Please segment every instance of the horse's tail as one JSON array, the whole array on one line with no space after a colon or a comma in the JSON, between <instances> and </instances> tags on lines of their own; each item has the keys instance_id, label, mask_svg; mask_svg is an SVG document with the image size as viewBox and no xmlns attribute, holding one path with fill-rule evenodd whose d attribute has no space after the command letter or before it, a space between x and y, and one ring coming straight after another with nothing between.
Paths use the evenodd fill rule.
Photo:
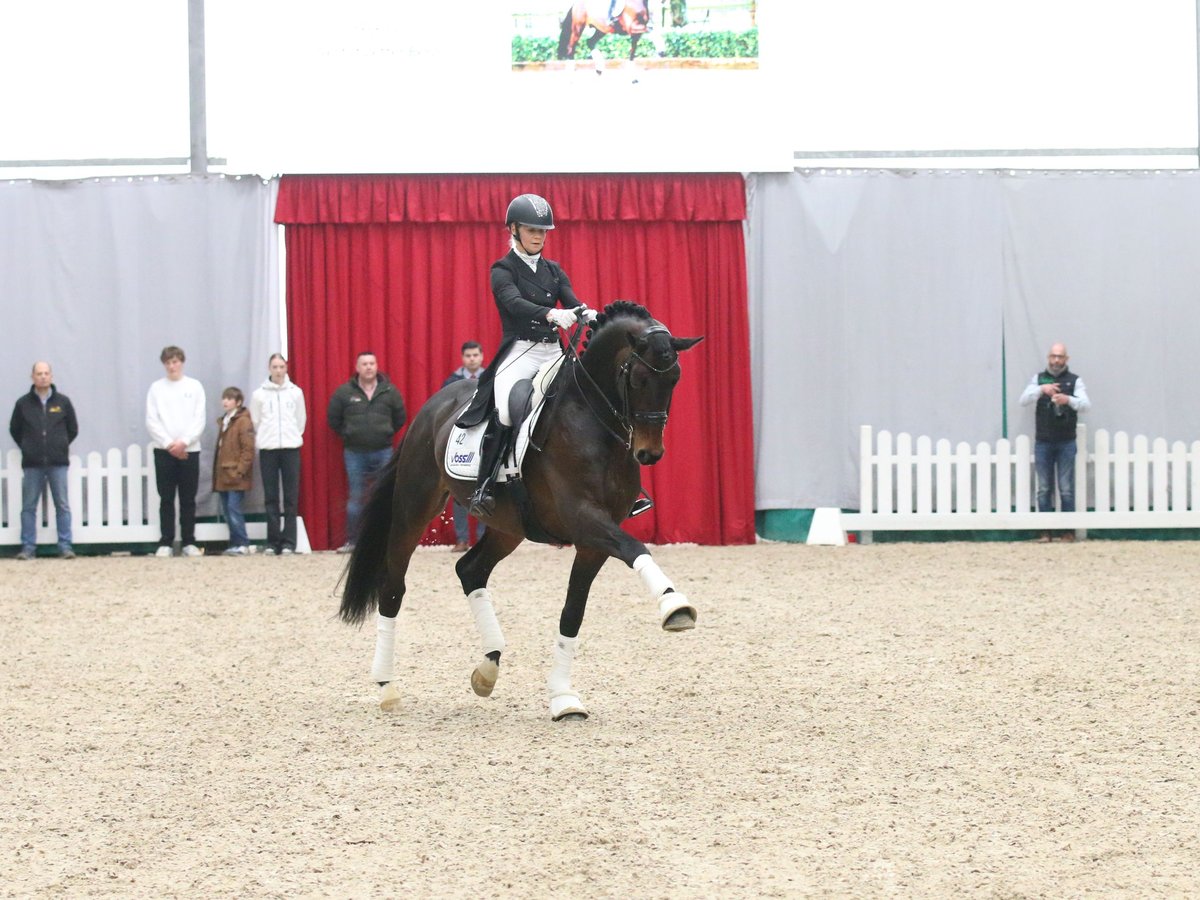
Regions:
<instances>
[{"instance_id":1,"label":"horse's tail","mask_svg":"<svg viewBox=\"0 0 1200 900\"><path fill-rule=\"evenodd\" d=\"M560 39L557 51L557 58L561 60L567 59L572 49L571 44L571 37L574 27L574 3L567 10L563 19L560 35Z\"/></svg>"},{"instance_id":2,"label":"horse's tail","mask_svg":"<svg viewBox=\"0 0 1200 900\"><path fill-rule=\"evenodd\" d=\"M362 514L354 549L342 577L345 585L339 611L340 618L348 624L362 624L368 615L377 608L380 595L387 583L387 551L391 528L396 475L401 451L397 447L386 466L377 474L368 500Z\"/></svg>"}]
</instances>

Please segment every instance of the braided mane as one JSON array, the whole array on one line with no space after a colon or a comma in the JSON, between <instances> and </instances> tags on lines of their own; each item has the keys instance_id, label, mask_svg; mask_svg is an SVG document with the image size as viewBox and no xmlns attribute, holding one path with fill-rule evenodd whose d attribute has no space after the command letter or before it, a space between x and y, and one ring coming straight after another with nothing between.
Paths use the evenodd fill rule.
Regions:
<instances>
[{"instance_id":1,"label":"braided mane","mask_svg":"<svg viewBox=\"0 0 1200 900\"><path fill-rule=\"evenodd\" d=\"M644 321L653 321L653 317L645 307L633 301L627 300L615 300L605 306L603 310L598 315L594 323L588 328L583 345L585 351L593 336L608 324L619 318L632 318Z\"/></svg>"}]
</instances>

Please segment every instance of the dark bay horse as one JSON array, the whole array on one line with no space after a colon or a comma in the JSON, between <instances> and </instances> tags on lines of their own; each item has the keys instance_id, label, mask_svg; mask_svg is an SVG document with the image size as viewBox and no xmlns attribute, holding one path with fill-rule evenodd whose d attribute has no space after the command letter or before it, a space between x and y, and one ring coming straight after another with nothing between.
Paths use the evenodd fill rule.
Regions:
<instances>
[{"instance_id":1,"label":"dark bay horse","mask_svg":"<svg viewBox=\"0 0 1200 900\"><path fill-rule=\"evenodd\" d=\"M574 59L576 47L587 27L594 29L586 42L589 50L593 52L600 40L607 34L629 34L631 47L629 61L633 61L640 36L648 32L649 18L645 0L617 0L614 20L610 22L608 16L609 0L576 0L563 18L557 59Z\"/></svg>"},{"instance_id":2,"label":"dark bay horse","mask_svg":"<svg viewBox=\"0 0 1200 900\"><path fill-rule=\"evenodd\" d=\"M585 350L576 357L570 350L549 392L520 478L530 501L524 512L510 483L499 484L495 514L482 519L488 526L481 540L456 562L456 570L480 634L484 657L470 676L475 693L489 697L496 683L504 641L487 586L492 569L525 539L531 521L542 532L541 539L574 546L575 552L548 683L552 718L586 717L586 710L570 683L570 670L591 584L609 556L618 558L637 572L653 600L658 601L661 626L669 632L694 628L697 612L655 563L644 545L620 528L640 493L639 466L656 464L664 453L663 435L673 390L680 376L679 355L704 338L676 338L637 303L616 300L595 320ZM451 427L474 389L469 381L444 387L421 408L386 468L380 473L363 515L361 531L345 574L340 616L347 623L361 623L377 609L377 642L371 677L382 687L381 707L390 712L401 704L393 673L395 623L406 589L405 577L411 557L431 519L444 508L448 494L465 504L475 483L449 477L443 465Z\"/></svg>"}]
</instances>

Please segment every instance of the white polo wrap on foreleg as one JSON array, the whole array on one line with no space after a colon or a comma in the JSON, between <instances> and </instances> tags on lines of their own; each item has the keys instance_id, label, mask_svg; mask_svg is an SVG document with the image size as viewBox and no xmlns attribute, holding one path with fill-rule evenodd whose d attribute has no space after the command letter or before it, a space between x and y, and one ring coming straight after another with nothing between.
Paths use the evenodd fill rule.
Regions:
<instances>
[{"instance_id":1,"label":"white polo wrap on foreleg","mask_svg":"<svg viewBox=\"0 0 1200 900\"><path fill-rule=\"evenodd\" d=\"M547 679L551 717L556 721L567 715L587 717L587 710L571 685L571 670L578 646L578 637L569 638L559 634L556 639L553 648L553 663Z\"/></svg>"},{"instance_id":2,"label":"white polo wrap on foreleg","mask_svg":"<svg viewBox=\"0 0 1200 900\"><path fill-rule=\"evenodd\" d=\"M572 638L563 637L560 633L553 644L553 663L547 679L547 685L551 699L564 694L573 694L570 682L571 670L578 644L578 637Z\"/></svg>"},{"instance_id":3,"label":"white polo wrap on foreleg","mask_svg":"<svg viewBox=\"0 0 1200 900\"><path fill-rule=\"evenodd\" d=\"M674 586L670 579L665 575L649 554L643 554L634 559L632 568L638 574L649 591L652 599L656 599L669 590L674 590Z\"/></svg>"},{"instance_id":4,"label":"white polo wrap on foreleg","mask_svg":"<svg viewBox=\"0 0 1200 900\"><path fill-rule=\"evenodd\" d=\"M489 592L486 588L480 588L470 593L467 598L476 626L481 638L482 647L484 655L496 651L502 652L506 646Z\"/></svg>"},{"instance_id":5,"label":"white polo wrap on foreleg","mask_svg":"<svg viewBox=\"0 0 1200 900\"><path fill-rule=\"evenodd\" d=\"M379 683L394 681L394 652L396 617L388 618L379 613L377 617L377 638L375 654L371 672L372 679Z\"/></svg>"},{"instance_id":6,"label":"white polo wrap on foreleg","mask_svg":"<svg viewBox=\"0 0 1200 900\"><path fill-rule=\"evenodd\" d=\"M681 610L688 610L694 623L697 616L696 610L682 593L677 592L672 582L662 571L649 554L642 554L634 560L633 567L649 591L652 599L658 600L660 622L665 628L672 615ZM669 630L684 630L679 627L673 627Z\"/></svg>"}]
</instances>

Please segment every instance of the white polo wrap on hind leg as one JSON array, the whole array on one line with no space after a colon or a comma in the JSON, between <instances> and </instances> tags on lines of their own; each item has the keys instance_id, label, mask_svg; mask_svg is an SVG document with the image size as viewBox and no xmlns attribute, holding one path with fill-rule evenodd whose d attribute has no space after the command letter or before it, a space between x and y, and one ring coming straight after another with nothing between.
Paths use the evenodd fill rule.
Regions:
<instances>
[{"instance_id":1,"label":"white polo wrap on hind leg","mask_svg":"<svg viewBox=\"0 0 1200 900\"><path fill-rule=\"evenodd\" d=\"M470 593L467 598L476 626L481 638L482 647L484 655L496 651L502 652L506 646L489 592L486 588L480 588Z\"/></svg>"},{"instance_id":2,"label":"white polo wrap on hind leg","mask_svg":"<svg viewBox=\"0 0 1200 900\"><path fill-rule=\"evenodd\" d=\"M394 651L396 618L388 618L379 613L377 617L377 638L375 655L371 671L372 680L379 683L394 681Z\"/></svg>"}]
</instances>

